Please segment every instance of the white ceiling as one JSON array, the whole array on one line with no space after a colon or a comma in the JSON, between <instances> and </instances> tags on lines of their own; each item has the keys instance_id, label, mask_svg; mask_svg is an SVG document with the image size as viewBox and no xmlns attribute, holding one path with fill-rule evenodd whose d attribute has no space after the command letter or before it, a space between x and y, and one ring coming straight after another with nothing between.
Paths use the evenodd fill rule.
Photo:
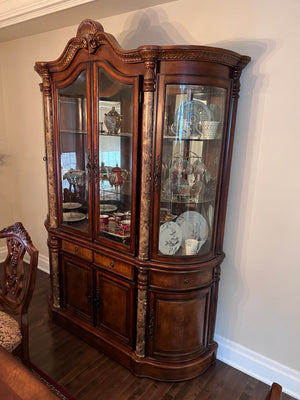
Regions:
<instances>
[{"instance_id":1,"label":"white ceiling","mask_svg":"<svg viewBox=\"0 0 300 400\"><path fill-rule=\"evenodd\" d=\"M107 17L168 2L173 0L0 0L0 42L16 39L20 37L31 35L60 28L65 26L76 25L86 18L91 18L97 20Z\"/></svg>"}]
</instances>

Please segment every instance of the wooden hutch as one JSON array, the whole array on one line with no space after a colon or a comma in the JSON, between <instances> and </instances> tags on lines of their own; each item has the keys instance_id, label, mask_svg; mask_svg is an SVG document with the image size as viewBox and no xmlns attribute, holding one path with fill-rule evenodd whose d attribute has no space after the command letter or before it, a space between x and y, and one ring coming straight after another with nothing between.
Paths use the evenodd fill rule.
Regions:
<instances>
[{"instance_id":1,"label":"wooden hutch","mask_svg":"<svg viewBox=\"0 0 300 400\"><path fill-rule=\"evenodd\" d=\"M51 283L50 309L54 320L127 367L136 375L169 381L188 380L204 372L215 361L217 348L214 336L220 267L224 256L222 249L230 168L241 72L251 59L228 50L199 46L142 46L134 50L122 50L113 36L105 32L100 23L85 19L79 26L76 36L69 41L60 57L53 62L36 62L35 68L42 78L45 127L49 212L45 223L49 236Z\"/></svg>"}]
</instances>

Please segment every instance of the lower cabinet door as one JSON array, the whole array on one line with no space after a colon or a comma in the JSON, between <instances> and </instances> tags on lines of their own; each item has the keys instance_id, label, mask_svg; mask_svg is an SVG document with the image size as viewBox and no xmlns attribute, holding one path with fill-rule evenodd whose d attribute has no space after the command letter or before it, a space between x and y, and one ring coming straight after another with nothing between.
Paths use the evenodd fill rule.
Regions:
<instances>
[{"instance_id":1,"label":"lower cabinet door","mask_svg":"<svg viewBox=\"0 0 300 400\"><path fill-rule=\"evenodd\" d=\"M63 308L67 310L74 315L92 324L93 324L93 272L91 266L79 261L75 261L71 258L64 256L62 258L63 295L62 299L63 305L62 303Z\"/></svg>"},{"instance_id":2,"label":"lower cabinet door","mask_svg":"<svg viewBox=\"0 0 300 400\"><path fill-rule=\"evenodd\" d=\"M96 296L98 300L96 316L96 327L110 336L131 347L133 346L133 341L135 325L135 306L134 293L135 287L134 283L122 279L116 276L97 271L96 274Z\"/></svg>"},{"instance_id":3,"label":"lower cabinet door","mask_svg":"<svg viewBox=\"0 0 300 400\"><path fill-rule=\"evenodd\" d=\"M155 291L150 291L150 298L148 322L148 356L157 360L171 362L192 360L197 357L206 350L208 333L210 298L210 288L181 293L177 292L170 293Z\"/></svg>"}]
</instances>

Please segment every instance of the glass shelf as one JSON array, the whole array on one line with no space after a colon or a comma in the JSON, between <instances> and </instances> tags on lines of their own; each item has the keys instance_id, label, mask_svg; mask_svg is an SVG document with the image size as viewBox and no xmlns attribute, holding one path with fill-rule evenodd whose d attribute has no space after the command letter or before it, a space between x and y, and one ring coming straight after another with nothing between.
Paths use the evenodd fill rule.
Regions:
<instances>
[{"instance_id":1,"label":"glass shelf","mask_svg":"<svg viewBox=\"0 0 300 400\"><path fill-rule=\"evenodd\" d=\"M133 127L133 85L120 82L108 74L106 70L99 66L98 71L98 125L99 169L100 173L99 192L99 203L97 219L99 222L98 237L117 242L129 247L132 234L131 223L132 193L132 173Z\"/></svg>"},{"instance_id":2,"label":"glass shelf","mask_svg":"<svg viewBox=\"0 0 300 400\"><path fill-rule=\"evenodd\" d=\"M206 253L210 250L213 234L213 227L219 168L224 124L226 89L200 85L183 85L167 84L165 91L165 100L162 133L162 155L160 195L159 238L159 254L173 256L192 256Z\"/></svg>"},{"instance_id":3,"label":"glass shelf","mask_svg":"<svg viewBox=\"0 0 300 400\"><path fill-rule=\"evenodd\" d=\"M84 69L71 84L62 88L58 89L58 113L59 141L61 172L61 184L62 224L85 233L89 233L89 193L88 172L87 168L88 162L88 146L87 123L87 101L86 78L86 72Z\"/></svg>"}]
</instances>

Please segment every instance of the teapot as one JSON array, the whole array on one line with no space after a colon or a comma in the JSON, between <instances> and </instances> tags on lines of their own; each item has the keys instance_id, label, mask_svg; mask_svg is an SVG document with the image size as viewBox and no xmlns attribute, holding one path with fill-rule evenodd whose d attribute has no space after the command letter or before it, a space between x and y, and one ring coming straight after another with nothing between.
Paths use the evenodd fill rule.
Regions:
<instances>
[{"instance_id":1,"label":"teapot","mask_svg":"<svg viewBox=\"0 0 300 400\"><path fill-rule=\"evenodd\" d=\"M107 172L108 180L112 188L114 186L116 187L121 186L125 181L128 175L129 174L127 170L120 168L117 163L116 166L117 167L111 168L112 169L107 168Z\"/></svg>"},{"instance_id":2,"label":"teapot","mask_svg":"<svg viewBox=\"0 0 300 400\"><path fill-rule=\"evenodd\" d=\"M109 134L118 134L119 131L121 126L122 116L116 111L115 107L112 107L112 110L105 114L104 119L104 123L107 129Z\"/></svg>"}]
</instances>

